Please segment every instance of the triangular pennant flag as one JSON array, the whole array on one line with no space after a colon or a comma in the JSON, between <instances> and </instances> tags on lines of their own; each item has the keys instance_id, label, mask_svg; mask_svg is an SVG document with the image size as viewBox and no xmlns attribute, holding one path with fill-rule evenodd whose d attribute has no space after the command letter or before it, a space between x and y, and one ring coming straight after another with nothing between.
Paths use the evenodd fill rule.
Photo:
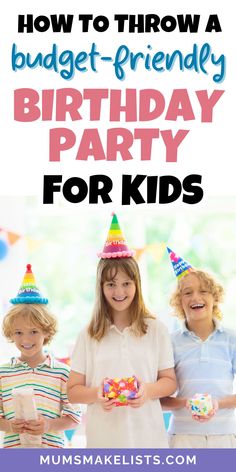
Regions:
<instances>
[{"instance_id":1,"label":"triangular pennant flag","mask_svg":"<svg viewBox=\"0 0 236 472\"><path fill-rule=\"evenodd\" d=\"M7 238L10 245L12 245L16 243L21 237L22 236L18 234L13 232L7 231L6 230L7 236Z\"/></svg>"}]
</instances>

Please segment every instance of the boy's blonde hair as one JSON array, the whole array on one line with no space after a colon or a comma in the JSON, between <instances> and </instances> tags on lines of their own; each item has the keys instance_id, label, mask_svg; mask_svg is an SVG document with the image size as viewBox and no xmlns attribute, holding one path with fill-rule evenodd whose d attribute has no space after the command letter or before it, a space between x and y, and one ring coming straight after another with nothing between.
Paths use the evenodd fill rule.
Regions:
<instances>
[{"instance_id":1,"label":"boy's blonde hair","mask_svg":"<svg viewBox=\"0 0 236 472\"><path fill-rule=\"evenodd\" d=\"M13 342L12 338L13 334L13 325L17 318L21 317L29 323L37 327L41 328L46 336L44 340L44 345L50 343L53 337L57 331L57 321L55 317L48 310L45 305L39 304L17 304L12 307L5 316L3 320L3 328L2 326L4 336L9 340L7 341Z\"/></svg>"},{"instance_id":2,"label":"boy's blonde hair","mask_svg":"<svg viewBox=\"0 0 236 472\"><path fill-rule=\"evenodd\" d=\"M91 337L97 340L101 340L106 333L108 328L113 321L110 310L103 293L103 286L104 282L114 280L119 269L120 270L126 273L130 279L134 281L136 289L134 298L130 307L131 321L134 334L141 336L147 332L147 324L145 319L150 318L154 318L144 304L141 288L141 280L138 265L133 257L128 258L102 259L98 262L97 273L95 304L92 319L89 325L88 330Z\"/></svg>"},{"instance_id":3,"label":"boy's blonde hair","mask_svg":"<svg viewBox=\"0 0 236 472\"><path fill-rule=\"evenodd\" d=\"M214 300L213 309L213 317L218 319L222 319L222 314L219 308L218 304L223 301L224 289L210 274L205 271L196 269L192 269L191 272L178 280L178 284L176 289L172 295L170 301L170 305L175 309L174 315L181 319L185 319L185 314L182 306L181 299L182 282L188 275L195 274L198 278L212 295Z\"/></svg>"}]
</instances>

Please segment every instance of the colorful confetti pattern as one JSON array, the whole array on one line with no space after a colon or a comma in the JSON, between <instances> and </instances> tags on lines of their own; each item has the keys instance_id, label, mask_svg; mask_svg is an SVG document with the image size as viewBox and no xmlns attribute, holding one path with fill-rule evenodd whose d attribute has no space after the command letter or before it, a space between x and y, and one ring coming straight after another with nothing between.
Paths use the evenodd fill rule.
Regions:
<instances>
[{"instance_id":1,"label":"colorful confetti pattern","mask_svg":"<svg viewBox=\"0 0 236 472\"><path fill-rule=\"evenodd\" d=\"M135 375L131 377L119 378L105 378L103 382L103 396L110 399L117 399L115 406L125 406L129 403L126 400L136 398L139 388L139 384L138 380Z\"/></svg>"},{"instance_id":2,"label":"colorful confetti pattern","mask_svg":"<svg viewBox=\"0 0 236 472\"><path fill-rule=\"evenodd\" d=\"M202 394L196 393L193 398L190 399L189 402L191 406L191 410L193 415L202 416L202 417L210 415L209 414L213 408L211 395L206 393L207 394Z\"/></svg>"}]
</instances>

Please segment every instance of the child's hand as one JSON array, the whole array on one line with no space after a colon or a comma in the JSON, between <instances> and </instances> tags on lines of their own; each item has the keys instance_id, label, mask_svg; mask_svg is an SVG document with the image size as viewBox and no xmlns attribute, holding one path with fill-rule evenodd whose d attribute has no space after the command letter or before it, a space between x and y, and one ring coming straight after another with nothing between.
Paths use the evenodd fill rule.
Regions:
<instances>
[{"instance_id":1,"label":"child's hand","mask_svg":"<svg viewBox=\"0 0 236 472\"><path fill-rule=\"evenodd\" d=\"M32 435L41 435L49 430L49 424L50 420L47 419L41 415L40 414L37 420L33 420L27 421L25 423L24 433L25 432Z\"/></svg>"},{"instance_id":2,"label":"child's hand","mask_svg":"<svg viewBox=\"0 0 236 472\"><path fill-rule=\"evenodd\" d=\"M218 405L218 401L216 400L212 400L213 408L209 413L208 415L204 416L199 416L195 414L192 414L191 406L189 402L189 400L187 400L186 405L186 407L190 412L192 416L192 419L198 422L199 422L203 423L208 421L213 417L214 417L219 407Z\"/></svg>"},{"instance_id":3,"label":"child's hand","mask_svg":"<svg viewBox=\"0 0 236 472\"><path fill-rule=\"evenodd\" d=\"M138 408L142 406L145 402L147 399L147 395L145 383L141 382L139 384L139 389L137 393L136 398L130 399L128 399L128 405L132 407L133 408Z\"/></svg>"},{"instance_id":4,"label":"child's hand","mask_svg":"<svg viewBox=\"0 0 236 472\"><path fill-rule=\"evenodd\" d=\"M12 419L14 420L9 420L10 433L11 432L16 434L20 434L24 432L25 422L25 420L19 419Z\"/></svg>"},{"instance_id":5,"label":"child's hand","mask_svg":"<svg viewBox=\"0 0 236 472\"><path fill-rule=\"evenodd\" d=\"M100 404L104 411L108 412L112 410L113 407L115 407L115 401L114 399L110 399L106 397L103 396L103 387L102 384L98 390L98 394L97 396L98 400L97 400Z\"/></svg>"}]
</instances>

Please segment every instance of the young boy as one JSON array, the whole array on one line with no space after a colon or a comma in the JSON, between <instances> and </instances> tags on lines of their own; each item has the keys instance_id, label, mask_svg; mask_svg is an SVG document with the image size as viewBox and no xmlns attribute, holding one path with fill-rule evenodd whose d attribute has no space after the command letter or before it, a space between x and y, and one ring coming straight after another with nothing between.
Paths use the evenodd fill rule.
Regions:
<instances>
[{"instance_id":1,"label":"young boy","mask_svg":"<svg viewBox=\"0 0 236 472\"><path fill-rule=\"evenodd\" d=\"M17 297L11 300L14 305L6 315L3 321L3 333L8 340L14 343L20 352L20 357L12 359L10 363L0 366L0 430L5 431L3 448L22 447L20 434L27 433L32 436L41 436L41 447L48 448L61 448L64 444L64 430L75 429L80 420L81 413L69 404L66 393L66 385L69 374L69 367L57 361L50 355L44 353L43 347L51 341L56 332L57 324L56 320L46 307L48 300L42 297L35 283L30 264L29 264ZM35 401L38 414L38 420L26 421L22 419L15 419L15 415L12 394L13 388L20 391L20 387L33 387Z\"/></svg>"},{"instance_id":2,"label":"young boy","mask_svg":"<svg viewBox=\"0 0 236 472\"><path fill-rule=\"evenodd\" d=\"M183 321L182 328L173 333L172 337L175 360L175 367L178 385L178 392L175 398L169 397L162 400L162 406L167 410L172 410L173 414L171 418L169 429L170 441L170 447L179 448L236 448L236 420L234 412L236 405L236 396L233 392L233 383L236 370L236 333L222 327L220 323L222 316L218 306L223 296L223 288L205 271L193 269L187 262L168 249L173 267L178 280L177 288L171 298L171 304L175 310L175 314ZM189 400L197 393L209 393L213 399L213 410L205 417L200 417L196 415L191 415Z\"/></svg>"}]
</instances>

